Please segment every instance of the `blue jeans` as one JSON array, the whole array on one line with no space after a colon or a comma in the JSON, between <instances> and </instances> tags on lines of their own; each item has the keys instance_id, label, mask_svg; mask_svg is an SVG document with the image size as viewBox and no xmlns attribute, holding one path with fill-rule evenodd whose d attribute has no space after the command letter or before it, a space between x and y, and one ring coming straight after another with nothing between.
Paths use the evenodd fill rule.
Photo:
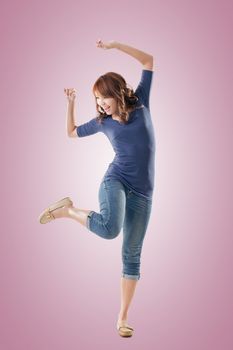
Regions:
<instances>
[{"instance_id":1,"label":"blue jeans","mask_svg":"<svg viewBox=\"0 0 233 350\"><path fill-rule=\"evenodd\" d=\"M93 211L90 212L87 218L87 228L94 233L103 238L108 239L112 239L118 236L123 226L122 262L123 264L122 277L133 279L140 279L140 264L141 252L144 238L147 228L151 212L152 204L152 199L148 199L133 192L132 189L127 186L117 179L112 178L102 179L99 190L99 199L100 213Z\"/></svg>"}]
</instances>

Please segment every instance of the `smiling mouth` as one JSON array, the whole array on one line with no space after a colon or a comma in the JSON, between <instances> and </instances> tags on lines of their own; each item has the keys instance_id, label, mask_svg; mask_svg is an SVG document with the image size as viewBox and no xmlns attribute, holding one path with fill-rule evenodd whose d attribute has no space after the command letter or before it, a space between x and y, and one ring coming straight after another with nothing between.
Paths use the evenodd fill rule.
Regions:
<instances>
[{"instance_id":1,"label":"smiling mouth","mask_svg":"<svg viewBox=\"0 0 233 350\"><path fill-rule=\"evenodd\" d=\"M105 108L105 112L107 112L110 108L109 106L106 110Z\"/></svg>"}]
</instances>

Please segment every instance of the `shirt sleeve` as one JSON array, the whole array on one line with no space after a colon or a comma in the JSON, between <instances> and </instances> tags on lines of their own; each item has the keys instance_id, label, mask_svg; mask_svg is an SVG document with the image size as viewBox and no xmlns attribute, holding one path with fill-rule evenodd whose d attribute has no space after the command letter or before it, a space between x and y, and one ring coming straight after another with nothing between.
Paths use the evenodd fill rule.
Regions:
<instances>
[{"instance_id":1,"label":"shirt sleeve","mask_svg":"<svg viewBox=\"0 0 233 350\"><path fill-rule=\"evenodd\" d=\"M96 117L87 122L78 126L77 126L76 130L78 137L83 137L95 134L96 133L102 131L101 124L98 122Z\"/></svg>"},{"instance_id":2,"label":"shirt sleeve","mask_svg":"<svg viewBox=\"0 0 233 350\"><path fill-rule=\"evenodd\" d=\"M145 106L148 108L149 108L149 101L150 93L152 82L153 74L154 72L150 70L147 70L143 69L142 72L140 81L135 91L135 94L143 104Z\"/></svg>"}]
</instances>

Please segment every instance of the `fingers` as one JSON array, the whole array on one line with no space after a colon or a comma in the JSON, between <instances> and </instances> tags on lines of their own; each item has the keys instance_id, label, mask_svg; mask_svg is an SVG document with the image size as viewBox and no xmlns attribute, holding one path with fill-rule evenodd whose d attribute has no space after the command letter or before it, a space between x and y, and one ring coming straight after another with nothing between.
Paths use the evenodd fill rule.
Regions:
<instances>
[{"instance_id":1,"label":"fingers","mask_svg":"<svg viewBox=\"0 0 233 350\"><path fill-rule=\"evenodd\" d=\"M96 46L98 47L106 50L107 49L113 48L114 47L113 45L115 41L113 40L109 42L104 42L100 39L99 38L96 42Z\"/></svg>"},{"instance_id":2,"label":"fingers","mask_svg":"<svg viewBox=\"0 0 233 350\"><path fill-rule=\"evenodd\" d=\"M64 88L64 93L66 94L70 94L74 92L77 92L75 88Z\"/></svg>"},{"instance_id":3,"label":"fingers","mask_svg":"<svg viewBox=\"0 0 233 350\"><path fill-rule=\"evenodd\" d=\"M76 89L74 88L64 88L64 93L68 99L71 97L76 97L77 93Z\"/></svg>"},{"instance_id":4,"label":"fingers","mask_svg":"<svg viewBox=\"0 0 233 350\"><path fill-rule=\"evenodd\" d=\"M96 42L96 46L99 47L103 48L104 45L101 39L98 39Z\"/></svg>"}]
</instances>

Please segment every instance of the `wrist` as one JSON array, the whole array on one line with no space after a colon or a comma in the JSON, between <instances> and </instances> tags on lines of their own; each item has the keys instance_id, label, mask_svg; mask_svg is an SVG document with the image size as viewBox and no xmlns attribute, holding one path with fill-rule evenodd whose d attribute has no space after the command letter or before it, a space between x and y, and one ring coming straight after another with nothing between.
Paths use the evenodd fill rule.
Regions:
<instances>
[{"instance_id":1,"label":"wrist","mask_svg":"<svg viewBox=\"0 0 233 350\"><path fill-rule=\"evenodd\" d=\"M115 41L113 41L112 44L112 48L114 48L118 49L119 47L119 42Z\"/></svg>"},{"instance_id":2,"label":"wrist","mask_svg":"<svg viewBox=\"0 0 233 350\"><path fill-rule=\"evenodd\" d=\"M68 104L71 105L75 103L75 100L68 99Z\"/></svg>"}]
</instances>

